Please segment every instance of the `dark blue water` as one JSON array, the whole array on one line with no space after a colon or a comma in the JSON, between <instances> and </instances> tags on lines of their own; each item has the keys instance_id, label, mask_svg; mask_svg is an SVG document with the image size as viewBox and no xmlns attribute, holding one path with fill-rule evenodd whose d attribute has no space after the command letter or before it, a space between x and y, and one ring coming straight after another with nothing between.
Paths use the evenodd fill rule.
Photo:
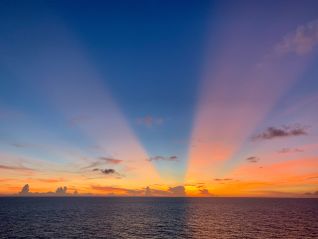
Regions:
<instances>
[{"instance_id":1,"label":"dark blue water","mask_svg":"<svg viewBox=\"0 0 318 239\"><path fill-rule=\"evenodd\" d=\"M173 238L302 238L318 238L318 199L275 199L201 198L0 198L0 238Z\"/></svg>"}]
</instances>

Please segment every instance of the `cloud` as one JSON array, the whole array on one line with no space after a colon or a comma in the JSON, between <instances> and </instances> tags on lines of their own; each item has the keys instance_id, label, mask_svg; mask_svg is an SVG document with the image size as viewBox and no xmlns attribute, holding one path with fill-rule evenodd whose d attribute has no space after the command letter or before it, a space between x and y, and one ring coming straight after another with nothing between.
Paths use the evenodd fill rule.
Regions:
<instances>
[{"instance_id":1,"label":"cloud","mask_svg":"<svg viewBox=\"0 0 318 239\"><path fill-rule=\"evenodd\" d=\"M222 182L231 181L234 179L230 178L215 178L214 181Z\"/></svg>"},{"instance_id":2,"label":"cloud","mask_svg":"<svg viewBox=\"0 0 318 239\"><path fill-rule=\"evenodd\" d=\"M91 171L98 172L99 172L105 175L112 175L119 179L123 177L124 176L119 173L114 169L109 168L108 170L108 168L104 169L95 168Z\"/></svg>"},{"instance_id":3,"label":"cloud","mask_svg":"<svg viewBox=\"0 0 318 239\"><path fill-rule=\"evenodd\" d=\"M0 169L9 170L25 171L34 171L36 170L27 167L21 166L14 166L0 165Z\"/></svg>"},{"instance_id":4,"label":"cloud","mask_svg":"<svg viewBox=\"0 0 318 239\"><path fill-rule=\"evenodd\" d=\"M100 157L98 158L108 164L118 164L122 163L123 160L113 158L107 157Z\"/></svg>"},{"instance_id":5,"label":"cloud","mask_svg":"<svg viewBox=\"0 0 318 239\"><path fill-rule=\"evenodd\" d=\"M24 185L19 193L19 195L28 195L29 193L30 188L28 184Z\"/></svg>"},{"instance_id":6,"label":"cloud","mask_svg":"<svg viewBox=\"0 0 318 239\"><path fill-rule=\"evenodd\" d=\"M137 124L145 126L150 127L157 125L161 125L164 121L164 119L159 117L158 118L151 116L147 116L143 117L137 118Z\"/></svg>"},{"instance_id":7,"label":"cloud","mask_svg":"<svg viewBox=\"0 0 318 239\"><path fill-rule=\"evenodd\" d=\"M100 170L102 173L107 175L111 174L115 174L117 172L113 169L104 169Z\"/></svg>"},{"instance_id":8,"label":"cloud","mask_svg":"<svg viewBox=\"0 0 318 239\"><path fill-rule=\"evenodd\" d=\"M178 186L174 187L170 187L168 190L168 192L170 192L172 196L186 196L185 189L185 187L183 186Z\"/></svg>"},{"instance_id":9,"label":"cloud","mask_svg":"<svg viewBox=\"0 0 318 239\"><path fill-rule=\"evenodd\" d=\"M91 188L94 190L98 191L102 191L108 194L109 195L119 195L117 194L121 195L123 194L129 196L141 196L144 194L144 190L138 190L122 188L117 187L105 186L92 185Z\"/></svg>"},{"instance_id":10,"label":"cloud","mask_svg":"<svg viewBox=\"0 0 318 239\"><path fill-rule=\"evenodd\" d=\"M30 192L30 188L29 184L25 184L22 188L18 195L23 196L67 196L78 195L76 194L71 194L67 192L68 188L66 186L60 187L57 188L55 192L43 192L45 193L37 192ZM76 191L77 193L76 189L74 192Z\"/></svg>"},{"instance_id":11,"label":"cloud","mask_svg":"<svg viewBox=\"0 0 318 239\"><path fill-rule=\"evenodd\" d=\"M178 161L178 157L174 155L172 156L167 156L169 157L161 156L157 156L151 157L146 160L151 161Z\"/></svg>"},{"instance_id":12,"label":"cloud","mask_svg":"<svg viewBox=\"0 0 318 239\"><path fill-rule=\"evenodd\" d=\"M251 157L246 158L247 161L251 163L257 163L260 159L259 158L255 156L251 156Z\"/></svg>"},{"instance_id":13,"label":"cloud","mask_svg":"<svg viewBox=\"0 0 318 239\"><path fill-rule=\"evenodd\" d=\"M65 186L63 187L59 187L57 188L55 193L58 195L66 195L67 193L67 187Z\"/></svg>"},{"instance_id":14,"label":"cloud","mask_svg":"<svg viewBox=\"0 0 318 239\"><path fill-rule=\"evenodd\" d=\"M144 193L145 196L149 196L164 197L185 197L186 195L185 188L186 187L182 186L169 187L168 190L153 189L148 186L148 187L145 188Z\"/></svg>"},{"instance_id":15,"label":"cloud","mask_svg":"<svg viewBox=\"0 0 318 239\"><path fill-rule=\"evenodd\" d=\"M123 160L117 159L111 157L107 157L101 156L103 157L98 157L95 161L91 161L89 165L84 167L83 168L83 169L87 169L99 167L107 164L115 165L119 164L123 162Z\"/></svg>"},{"instance_id":16,"label":"cloud","mask_svg":"<svg viewBox=\"0 0 318 239\"><path fill-rule=\"evenodd\" d=\"M214 196L214 195L210 193L208 189L203 189L205 188L201 189L199 190L201 195L202 196L207 197Z\"/></svg>"},{"instance_id":17,"label":"cloud","mask_svg":"<svg viewBox=\"0 0 318 239\"><path fill-rule=\"evenodd\" d=\"M299 125L296 125L292 126L283 126L279 128L277 127L269 127L263 132L256 135L252 137L252 140L267 140L275 138L290 137L307 135L308 134L307 131L308 127L303 126Z\"/></svg>"},{"instance_id":18,"label":"cloud","mask_svg":"<svg viewBox=\"0 0 318 239\"><path fill-rule=\"evenodd\" d=\"M289 53L295 53L298 55L304 55L310 53L318 43L318 20L315 20L304 25L298 26L296 30L290 34L284 37L283 41L276 46L275 51L280 55L286 54Z\"/></svg>"},{"instance_id":19,"label":"cloud","mask_svg":"<svg viewBox=\"0 0 318 239\"><path fill-rule=\"evenodd\" d=\"M283 148L279 150L276 152L282 154L289 153L299 153L304 152L304 150L299 148Z\"/></svg>"}]
</instances>

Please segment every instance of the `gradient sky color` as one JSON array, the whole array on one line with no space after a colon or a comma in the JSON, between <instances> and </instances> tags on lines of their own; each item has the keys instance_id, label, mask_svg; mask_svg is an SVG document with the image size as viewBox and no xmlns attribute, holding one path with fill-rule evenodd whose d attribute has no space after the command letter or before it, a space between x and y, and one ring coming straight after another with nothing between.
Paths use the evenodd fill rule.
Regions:
<instances>
[{"instance_id":1,"label":"gradient sky color","mask_svg":"<svg viewBox=\"0 0 318 239\"><path fill-rule=\"evenodd\" d=\"M30 195L45 195L61 186L67 186L69 193L77 192L82 195L167 196L271 196L294 197L318 195L318 1L312 1L110 1L4 1L0 5L0 195L17 194L26 183L30 185Z\"/></svg>"}]
</instances>

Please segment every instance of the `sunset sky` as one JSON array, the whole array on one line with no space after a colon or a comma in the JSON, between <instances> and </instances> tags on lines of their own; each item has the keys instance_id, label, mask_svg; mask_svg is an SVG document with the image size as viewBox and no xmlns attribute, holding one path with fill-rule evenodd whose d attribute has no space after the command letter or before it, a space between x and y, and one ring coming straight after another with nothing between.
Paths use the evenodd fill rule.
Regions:
<instances>
[{"instance_id":1,"label":"sunset sky","mask_svg":"<svg viewBox=\"0 0 318 239\"><path fill-rule=\"evenodd\" d=\"M0 195L17 194L26 183L30 186L28 195L46 195L60 187L67 186L67 195L77 191L79 195L161 196L275 196L283 197L318 196L318 1L168 1L164 0L116 1L96 1L94 5L88 1L17 1L1 0L0 8Z\"/></svg>"}]
</instances>

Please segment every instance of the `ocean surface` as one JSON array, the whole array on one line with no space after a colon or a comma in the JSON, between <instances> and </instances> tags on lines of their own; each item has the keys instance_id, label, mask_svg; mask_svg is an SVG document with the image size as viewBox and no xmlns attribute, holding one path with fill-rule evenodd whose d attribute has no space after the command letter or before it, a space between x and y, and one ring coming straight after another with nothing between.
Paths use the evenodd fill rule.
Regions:
<instances>
[{"instance_id":1,"label":"ocean surface","mask_svg":"<svg viewBox=\"0 0 318 239\"><path fill-rule=\"evenodd\" d=\"M0 198L0 238L126 238L172 238L285 238L318 238L318 199L266 199L244 198L88 198Z\"/></svg>"}]
</instances>

